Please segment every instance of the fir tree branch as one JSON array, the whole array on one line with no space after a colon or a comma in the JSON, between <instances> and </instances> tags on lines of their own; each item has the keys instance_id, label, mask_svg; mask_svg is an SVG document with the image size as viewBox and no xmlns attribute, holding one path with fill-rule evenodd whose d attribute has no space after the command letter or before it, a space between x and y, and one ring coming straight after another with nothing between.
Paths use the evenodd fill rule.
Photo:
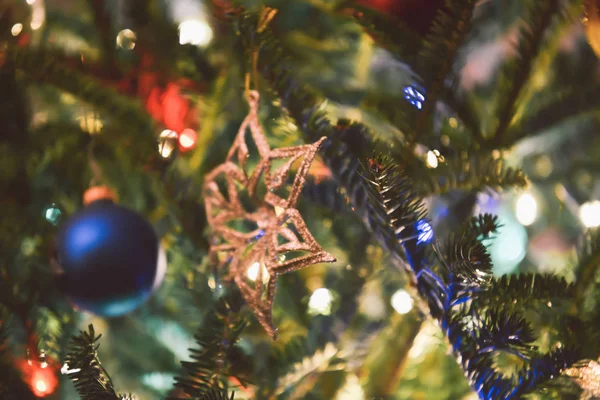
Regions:
<instances>
[{"instance_id":1,"label":"fir tree branch","mask_svg":"<svg viewBox=\"0 0 600 400\"><path fill-rule=\"evenodd\" d=\"M493 137L487 140L487 146L492 149L507 145L505 136L514 116L518 100L529 79L538 54L541 48L545 32L550 26L555 15L559 14L562 8L559 0L548 0L542 2L532 1L526 3L528 7L526 19L527 25L521 28L519 34L519 41L516 48L517 56L506 65L500 81L498 95L499 103L497 108L496 117L498 123Z\"/></svg>"},{"instance_id":2,"label":"fir tree branch","mask_svg":"<svg viewBox=\"0 0 600 400\"><path fill-rule=\"evenodd\" d=\"M592 229L587 231L583 237L579 246L578 256L579 260L576 272L576 279L574 288L575 302L580 308L590 287L596 284L596 275L600 268L600 230L596 229Z\"/></svg>"},{"instance_id":3,"label":"fir tree branch","mask_svg":"<svg viewBox=\"0 0 600 400\"><path fill-rule=\"evenodd\" d=\"M523 172L519 169L505 166L504 160L495 158L492 154L473 154L466 158L456 156L448 158L435 169L428 172L425 176L413 177L417 185L417 189L422 196L446 193L456 189L477 192L487 188L499 191L514 187L522 188L527 186L527 181Z\"/></svg>"},{"instance_id":4,"label":"fir tree branch","mask_svg":"<svg viewBox=\"0 0 600 400\"><path fill-rule=\"evenodd\" d=\"M467 229L477 238L481 240L489 238L494 234L503 226L498 222L498 216L487 213L483 214L480 214L475 217L472 217L467 223L467 227L464 228Z\"/></svg>"},{"instance_id":5,"label":"fir tree branch","mask_svg":"<svg viewBox=\"0 0 600 400\"><path fill-rule=\"evenodd\" d=\"M414 67L419 49L422 45L422 41L420 35L407 26L402 21L377 11L372 8L359 5L360 4L351 4L349 8L345 9L346 3L355 3L352 1L341 3L340 7L343 12L347 12L371 35L376 42L380 44L394 55L401 58L403 62Z\"/></svg>"},{"instance_id":6,"label":"fir tree branch","mask_svg":"<svg viewBox=\"0 0 600 400\"><path fill-rule=\"evenodd\" d=\"M424 134L429 127L435 111L437 100L444 91L445 80L452 69L456 55L470 28L470 24L476 0L468 0L452 1L448 0L445 7L438 14L430 33L425 39L423 46L419 53L415 70L424 78L426 93L426 98L423 109L419 115L414 135L408 138L409 143L413 143L417 136Z\"/></svg>"},{"instance_id":7,"label":"fir tree branch","mask_svg":"<svg viewBox=\"0 0 600 400\"><path fill-rule=\"evenodd\" d=\"M112 117L117 119L123 124L133 130L134 134L139 135L136 146L142 146L148 151L155 152L155 142L154 137L158 130L154 122L137 101L120 94L93 76L89 76L75 67L69 64L69 59L63 54L56 51L28 48L9 47L7 54L8 59L12 62L17 70L23 73L28 80L48 84L72 94L96 107Z\"/></svg>"},{"instance_id":8,"label":"fir tree branch","mask_svg":"<svg viewBox=\"0 0 600 400\"><path fill-rule=\"evenodd\" d=\"M74 383L76 389L82 400L120 400L113 386L110 377L102 366L98 357L97 351L99 347L98 341L102 335L96 335L93 325L90 324L87 331L80 331L79 336L73 336L68 348L68 353L65 361L71 371L69 377Z\"/></svg>"},{"instance_id":9,"label":"fir tree branch","mask_svg":"<svg viewBox=\"0 0 600 400\"><path fill-rule=\"evenodd\" d=\"M233 291L219 299L205 317L201 327L196 334L195 338L198 348L190 350L192 361L182 361L183 374L175 379L175 386L181 389L190 397L196 397L203 398L211 393L227 391L229 378L233 377L243 384L245 380L238 372L232 360L240 352L237 343L246 324L246 320L241 315L242 300L237 292ZM177 400L177 397L170 397L169 400Z\"/></svg>"},{"instance_id":10,"label":"fir tree branch","mask_svg":"<svg viewBox=\"0 0 600 400\"><path fill-rule=\"evenodd\" d=\"M485 247L477 238L473 232L465 231L451 236L449 241L446 246L446 250L442 262L449 268L449 272L457 278L470 283L480 285L487 283L491 277L492 266L491 259Z\"/></svg>"},{"instance_id":11,"label":"fir tree branch","mask_svg":"<svg viewBox=\"0 0 600 400\"><path fill-rule=\"evenodd\" d=\"M539 134L570 119L574 119L589 114L596 112L600 109L600 87L593 85L590 87L569 88L555 93L549 94L550 99L546 101L535 109L528 112L526 116L508 130L502 146L507 147L526 137Z\"/></svg>"}]
</instances>

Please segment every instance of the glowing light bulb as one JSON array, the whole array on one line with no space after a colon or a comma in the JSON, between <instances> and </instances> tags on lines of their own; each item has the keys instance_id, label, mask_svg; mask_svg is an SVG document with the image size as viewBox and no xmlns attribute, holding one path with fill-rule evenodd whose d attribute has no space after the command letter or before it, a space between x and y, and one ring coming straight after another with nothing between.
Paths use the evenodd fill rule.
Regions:
<instances>
[{"instance_id":1,"label":"glowing light bulb","mask_svg":"<svg viewBox=\"0 0 600 400\"><path fill-rule=\"evenodd\" d=\"M23 28L23 25L20 23L16 23L18 24L14 24L11 29L11 34L14 36L16 36L20 34Z\"/></svg>"},{"instance_id":2,"label":"glowing light bulb","mask_svg":"<svg viewBox=\"0 0 600 400\"><path fill-rule=\"evenodd\" d=\"M27 2L26 0L27 4L31 5L35 3L36 0L27 0Z\"/></svg>"},{"instance_id":3,"label":"glowing light bulb","mask_svg":"<svg viewBox=\"0 0 600 400\"><path fill-rule=\"evenodd\" d=\"M202 47L208 45L212 39L213 35L213 32L210 26L205 21L193 20L187 20L179 23L179 40L180 44L190 44Z\"/></svg>"},{"instance_id":4,"label":"glowing light bulb","mask_svg":"<svg viewBox=\"0 0 600 400\"><path fill-rule=\"evenodd\" d=\"M404 91L405 99L409 101L409 103L416 107L419 110L421 110L425 101L425 95L419 91L416 87L410 86L405 86Z\"/></svg>"},{"instance_id":5,"label":"glowing light bulb","mask_svg":"<svg viewBox=\"0 0 600 400\"><path fill-rule=\"evenodd\" d=\"M438 150L431 151L430 149L427 154L426 159L426 163L429 168L437 168L439 163L438 158L439 152L436 151Z\"/></svg>"},{"instance_id":6,"label":"glowing light bulb","mask_svg":"<svg viewBox=\"0 0 600 400\"><path fill-rule=\"evenodd\" d=\"M391 298L391 304L395 311L400 314L407 314L413 307L413 300L409 293L405 289L400 289L393 294Z\"/></svg>"},{"instance_id":7,"label":"glowing light bulb","mask_svg":"<svg viewBox=\"0 0 600 400\"><path fill-rule=\"evenodd\" d=\"M35 387L38 392L46 394L45 393L47 392L48 386L44 379L38 379L35 383Z\"/></svg>"},{"instance_id":8,"label":"glowing light bulb","mask_svg":"<svg viewBox=\"0 0 600 400\"><path fill-rule=\"evenodd\" d=\"M269 276L268 272L264 263L254 262L248 269L246 273L247 277L252 281L256 281L258 279L259 273L263 273L261 279L263 283L267 283L269 280Z\"/></svg>"},{"instance_id":9,"label":"glowing light bulb","mask_svg":"<svg viewBox=\"0 0 600 400\"><path fill-rule=\"evenodd\" d=\"M197 142L198 134L192 129L187 128L179 136L179 147L182 152L186 152L194 148Z\"/></svg>"},{"instance_id":10,"label":"glowing light bulb","mask_svg":"<svg viewBox=\"0 0 600 400\"><path fill-rule=\"evenodd\" d=\"M308 308L309 314L316 315L320 314L325 315L330 315L333 301L333 296L330 290L324 288L320 288L315 290L312 294L309 299Z\"/></svg>"},{"instance_id":11,"label":"glowing light bulb","mask_svg":"<svg viewBox=\"0 0 600 400\"><path fill-rule=\"evenodd\" d=\"M516 218L522 225L527 226L532 224L536 220L537 216L537 203L535 199L532 195L528 193L524 193L518 198L516 205Z\"/></svg>"},{"instance_id":12,"label":"glowing light bulb","mask_svg":"<svg viewBox=\"0 0 600 400\"><path fill-rule=\"evenodd\" d=\"M587 202L582 205L579 209L579 217L584 226L590 228L596 227L600 226L600 201L596 200L595 201Z\"/></svg>"},{"instance_id":13,"label":"glowing light bulb","mask_svg":"<svg viewBox=\"0 0 600 400\"><path fill-rule=\"evenodd\" d=\"M176 132L172 130L167 130L162 131L159 137L158 149L160 154L163 158L169 158L174 150L175 148L175 143L177 140L178 136Z\"/></svg>"}]
</instances>

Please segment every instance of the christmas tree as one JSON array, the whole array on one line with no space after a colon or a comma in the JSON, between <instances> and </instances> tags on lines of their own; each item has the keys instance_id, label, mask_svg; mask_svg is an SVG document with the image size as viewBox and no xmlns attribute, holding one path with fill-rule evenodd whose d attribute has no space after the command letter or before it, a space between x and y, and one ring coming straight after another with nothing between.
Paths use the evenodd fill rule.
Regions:
<instances>
[{"instance_id":1,"label":"christmas tree","mask_svg":"<svg viewBox=\"0 0 600 400\"><path fill-rule=\"evenodd\" d=\"M0 399L100 399L582 399L600 398L600 234L600 202L598 195L600 4L597 0L446 0L147 0L4 0L0 6L0 204Z\"/></svg>"}]
</instances>

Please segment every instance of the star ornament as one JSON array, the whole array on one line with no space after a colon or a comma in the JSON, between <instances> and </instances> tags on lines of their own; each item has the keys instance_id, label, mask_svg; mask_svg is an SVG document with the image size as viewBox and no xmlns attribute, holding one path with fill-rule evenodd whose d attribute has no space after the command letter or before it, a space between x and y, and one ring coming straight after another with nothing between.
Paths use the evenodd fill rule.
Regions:
<instances>
[{"instance_id":1,"label":"star ornament","mask_svg":"<svg viewBox=\"0 0 600 400\"><path fill-rule=\"evenodd\" d=\"M295 271L313 264L336 261L334 257L319 245L309 231L296 206L312 162L325 137L313 144L274 149L270 149L258 119L258 92L250 91L248 95L249 113L241 125L239 131L224 163L218 166L206 176L203 191L208 222L212 230L211 257L221 269L228 270L226 277L236 283L246 301L253 310L258 320L270 336L275 340L276 330L272 321L272 309L278 275ZM249 147L256 148L259 157L251 173L247 171L251 160ZM292 180L292 167L298 164L298 168ZM248 130L251 141L246 142Z\"/></svg>"}]
</instances>

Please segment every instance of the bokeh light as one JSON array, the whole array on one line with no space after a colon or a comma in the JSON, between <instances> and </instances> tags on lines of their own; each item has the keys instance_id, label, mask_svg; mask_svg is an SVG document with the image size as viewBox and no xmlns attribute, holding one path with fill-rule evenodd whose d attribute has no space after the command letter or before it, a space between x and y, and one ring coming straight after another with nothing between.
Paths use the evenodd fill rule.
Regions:
<instances>
[{"instance_id":1,"label":"bokeh light","mask_svg":"<svg viewBox=\"0 0 600 400\"><path fill-rule=\"evenodd\" d=\"M213 36L213 31L206 21L195 20L187 20L179 23L179 40L180 44L190 44L203 47L209 44Z\"/></svg>"},{"instance_id":2,"label":"bokeh light","mask_svg":"<svg viewBox=\"0 0 600 400\"><path fill-rule=\"evenodd\" d=\"M391 304L395 311L400 314L406 314L412 310L414 302L412 298L408 292L404 289L400 289L393 294L391 298Z\"/></svg>"},{"instance_id":3,"label":"bokeh light","mask_svg":"<svg viewBox=\"0 0 600 400\"><path fill-rule=\"evenodd\" d=\"M261 273L261 279L263 283L267 283L269 280L269 276L268 272L264 263L255 262L247 269L246 276L253 282L257 280Z\"/></svg>"},{"instance_id":4,"label":"bokeh light","mask_svg":"<svg viewBox=\"0 0 600 400\"><path fill-rule=\"evenodd\" d=\"M23 25L20 23L16 23L18 24L14 24L11 29L11 34L14 36L16 36L20 34L23 28Z\"/></svg>"},{"instance_id":5,"label":"bokeh light","mask_svg":"<svg viewBox=\"0 0 600 400\"><path fill-rule=\"evenodd\" d=\"M196 145L198 137L197 133L192 129L187 128L179 136L179 147L182 152L186 152L194 148Z\"/></svg>"},{"instance_id":6,"label":"bokeh light","mask_svg":"<svg viewBox=\"0 0 600 400\"><path fill-rule=\"evenodd\" d=\"M431 150L427 152L426 161L426 163L429 168L437 168L439 163L438 158L439 152L436 150Z\"/></svg>"},{"instance_id":7,"label":"bokeh light","mask_svg":"<svg viewBox=\"0 0 600 400\"><path fill-rule=\"evenodd\" d=\"M131 50L135 48L136 41L138 36L132 30L128 29L124 29L119 32L117 36L116 41L117 47L123 49L127 50Z\"/></svg>"},{"instance_id":8,"label":"bokeh light","mask_svg":"<svg viewBox=\"0 0 600 400\"><path fill-rule=\"evenodd\" d=\"M581 205L579 209L579 217L584 226L588 228L591 228L600 226L600 201L596 200L595 201L587 202Z\"/></svg>"},{"instance_id":9,"label":"bokeh light","mask_svg":"<svg viewBox=\"0 0 600 400\"><path fill-rule=\"evenodd\" d=\"M52 204L52 205L45 209L44 212L44 218L51 224L56 226L59 222L61 218L62 214L62 211L55 205L57 204Z\"/></svg>"},{"instance_id":10,"label":"bokeh light","mask_svg":"<svg viewBox=\"0 0 600 400\"><path fill-rule=\"evenodd\" d=\"M516 217L519 222L524 226L528 226L534 223L537 217L537 203L535 198L529 193L523 193L518 199L516 203Z\"/></svg>"},{"instance_id":11,"label":"bokeh light","mask_svg":"<svg viewBox=\"0 0 600 400\"><path fill-rule=\"evenodd\" d=\"M312 294L309 299L308 308L309 313L313 315L321 314L322 315L330 315L331 313L333 298L331 291L325 288L320 288L315 290Z\"/></svg>"}]
</instances>

